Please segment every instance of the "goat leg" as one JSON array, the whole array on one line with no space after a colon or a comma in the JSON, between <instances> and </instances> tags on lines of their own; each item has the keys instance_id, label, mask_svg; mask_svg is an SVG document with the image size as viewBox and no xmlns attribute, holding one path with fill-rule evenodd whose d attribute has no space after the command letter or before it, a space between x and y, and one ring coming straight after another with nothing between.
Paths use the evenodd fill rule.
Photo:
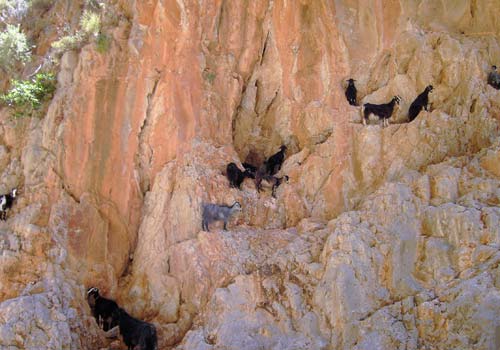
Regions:
<instances>
[{"instance_id":1,"label":"goat leg","mask_svg":"<svg viewBox=\"0 0 500 350\"><path fill-rule=\"evenodd\" d=\"M224 221L224 223L223 227L224 231L227 231L227 221Z\"/></svg>"},{"instance_id":2,"label":"goat leg","mask_svg":"<svg viewBox=\"0 0 500 350\"><path fill-rule=\"evenodd\" d=\"M258 192L260 192L261 188L261 180L256 180L255 182L255 186Z\"/></svg>"}]
</instances>

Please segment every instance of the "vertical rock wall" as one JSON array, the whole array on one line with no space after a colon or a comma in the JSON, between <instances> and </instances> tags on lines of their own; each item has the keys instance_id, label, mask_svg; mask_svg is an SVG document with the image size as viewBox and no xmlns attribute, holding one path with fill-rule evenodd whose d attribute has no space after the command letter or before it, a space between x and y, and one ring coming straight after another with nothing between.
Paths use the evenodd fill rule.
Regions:
<instances>
[{"instance_id":1,"label":"vertical rock wall","mask_svg":"<svg viewBox=\"0 0 500 350\"><path fill-rule=\"evenodd\" d=\"M1 226L2 258L0 305L7 315L0 326L0 346L35 348L46 341L50 348L92 348L103 342L84 300L84 288L94 284L137 317L156 323L161 347L180 343L182 349L236 348L338 349L459 347L479 349L495 348L495 332L487 327L488 309L497 310L498 290L496 281L498 198L497 146L500 93L485 84L486 71L492 63L500 63L498 4L490 1L289 1L285 0L141 1L112 1L118 19L114 28L105 28L113 39L110 50L102 55L90 44L61 57L57 92L43 120L11 120L6 109L0 110L2 125L0 163L4 165L1 188L24 187L11 219ZM223 173L228 162L262 162L284 143L289 149L281 174L290 175L290 182L279 187L276 200L266 191L259 194L248 179L239 190L229 188ZM356 78L360 102L385 102L397 93L404 99L389 128L361 127L359 108L348 106L343 95L344 79ZM200 232L201 202L231 203L237 199L245 210L230 223L231 231ZM427 84L434 84L431 113L424 112L411 124L404 123L410 102ZM55 25L68 20L77 24L82 3L59 0L45 15ZM37 305L22 331L14 329L11 315L17 306ZM461 300L456 296L477 283L483 287ZM460 319L460 305L466 305L470 319ZM54 40L49 30L39 40ZM460 326L471 330L461 336ZM29 331L35 322L39 333Z\"/></svg>"}]
</instances>

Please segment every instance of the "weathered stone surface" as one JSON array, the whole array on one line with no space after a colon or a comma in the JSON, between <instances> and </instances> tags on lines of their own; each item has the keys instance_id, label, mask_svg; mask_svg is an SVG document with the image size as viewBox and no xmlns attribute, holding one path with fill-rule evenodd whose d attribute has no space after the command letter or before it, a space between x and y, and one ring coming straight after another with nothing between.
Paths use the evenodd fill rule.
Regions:
<instances>
[{"instance_id":1,"label":"weathered stone surface","mask_svg":"<svg viewBox=\"0 0 500 350\"><path fill-rule=\"evenodd\" d=\"M103 4L114 20L105 22L101 31L111 39L108 52L100 53L92 42L64 54L59 61L58 88L43 119L14 119L0 108L0 191L6 193L16 186L22 190L6 222L0 222L0 347L72 349L121 348L99 331L85 301L85 289L94 285L136 317L156 324L161 349L171 345L181 349L494 349L499 348L499 307L500 187L499 148L500 92L485 84L487 69L500 61L498 3L490 1L332 1L118 1ZM23 25L37 44L35 61L26 67L25 77L52 54L49 44L59 36L58 28L76 29L89 2L59 0L39 15L47 29L35 29L26 18ZM244 180L241 190L230 188L224 174L228 162L260 164L283 144L288 145L287 158L278 176L289 175L290 181L280 186L274 199L268 188L258 194L251 179ZM382 128L375 119L366 128L360 124L360 108L347 105L343 90L348 77L357 79L358 102L386 102L396 93L403 99L388 128ZM200 231L202 202L229 204L239 200L244 210L231 219L226 233L219 222L211 225L211 232ZM415 96L432 83L431 108L407 124L407 110Z\"/></svg>"}]
</instances>

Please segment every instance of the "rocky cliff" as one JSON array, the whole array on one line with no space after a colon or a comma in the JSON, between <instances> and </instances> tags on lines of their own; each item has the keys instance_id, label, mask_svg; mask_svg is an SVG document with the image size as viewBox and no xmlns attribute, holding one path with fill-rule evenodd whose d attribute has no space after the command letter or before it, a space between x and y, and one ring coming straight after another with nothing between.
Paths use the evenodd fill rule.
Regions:
<instances>
[{"instance_id":1,"label":"rocky cliff","mask_svg":"<svg viewBox=\"0 0 500 350\"><path fill-rule=\"evenodd\" d=\"M0 349L92 349L109 346L90 313L85 297L86 287L97 286L136 317L156 324L160 348L197 349L499 349L500 337L500 92L485 84L489 66L500 63L500 3L486 0L314 1L265 0L157 1L118 0L102 2L113 19L101 28L111 40L107 52L100 52L93 43L63 53L54 68L58 74L57 90L43 118L12 119L8 108L0 108L0 189L5 193L16 186L23 190L6 222L0 222ZM261 162L284 144L289 148L281 173L291 178L278 189L276 199L267 191L257 193L252 182L246 179L241 191L230 187L223 173L228 162ZM50 47L63 25L76 26L89 1L56 0L37 16L44 21L43 29L30 25L30 17L21 24L36 43L36 58L25 74L55 52ZM361 102L383 103L396 94L403 98L388 127L361 124L360 107L350 107L344 97L345 79L355 77ZM224 232L218 224L209 232L201 231L201 202L231 203L237 199L244 208ZM433 84L430 112L421 112L416 121L406 123L409 104L428 84Z\"/></svg>"}]
</instances>

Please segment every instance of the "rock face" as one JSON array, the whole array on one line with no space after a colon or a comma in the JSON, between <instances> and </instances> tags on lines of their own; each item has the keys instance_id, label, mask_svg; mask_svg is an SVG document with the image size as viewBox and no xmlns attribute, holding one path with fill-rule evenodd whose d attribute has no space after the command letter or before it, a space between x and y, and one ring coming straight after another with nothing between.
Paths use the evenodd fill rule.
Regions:
<instances>
[{"instance_id":1,"label":"rock face","mask_svg":"<svg viewBox=\"0 0 500 350\"><path fill-rule=\"evenodd\" d=\"M500 349L500 132L500 92L485 84L489 66L500 63L499 3L488 1L271 1L148 1L119 0L106 2L117 19L103 28L112 45L102 54L93 43L63 54L58 64L58 88L43 119L12 119L7 108L0 109L0 189L5 193L15 186L22 189L7 222L0 224L0 349L93 349L110 345L90 314L84 290L94 285L134 316L156 324L160 348L193 349ZM228 162L260 164L284 143L289 149L279 176L288 175L291 181L280 186L274 199L268 189L258 193L247 179L240 190L230 188L223 173ZM359 102L385 103L398 94L403 100L386 129L374 121L363 127L359 107L349 106L344 96L345 79L356 78ZM204 202L228 204L240 201L244 210L230 221L227 233L216 223L208 233L201 230L201 207ZM87 2L58 0L40 16L53 28L68 22L75 27ZM433 84L430 112L422 111L415 121L406 124L408 106L428 84ZM33 33L39 56L48 55L55 28Z\"/></svg>"}]
</instances>

